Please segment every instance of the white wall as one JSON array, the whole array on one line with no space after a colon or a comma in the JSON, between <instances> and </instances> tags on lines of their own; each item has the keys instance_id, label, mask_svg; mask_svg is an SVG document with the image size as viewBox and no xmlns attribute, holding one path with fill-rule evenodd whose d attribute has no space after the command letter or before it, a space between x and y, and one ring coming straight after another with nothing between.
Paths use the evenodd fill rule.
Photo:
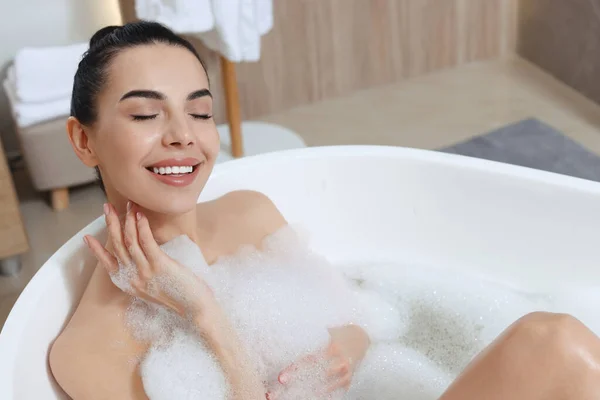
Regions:
<instances>
[{"instance_id":1,"label":"white wall","mask_svg":"<svg viewBox=\"0 0 600 400\"><path fill-rule=\"evenodd\" d=\"M60 45L87 41L96 30L106 25L121 24L118 0L0 0L0 79L4 78L7 65L14 56L19 48L27 46L37 46ZM0 89L0 130L2 141L6 151L10 153L18 149L12 126L12 121L4 93Z\"/></svg>"}]
</instances>

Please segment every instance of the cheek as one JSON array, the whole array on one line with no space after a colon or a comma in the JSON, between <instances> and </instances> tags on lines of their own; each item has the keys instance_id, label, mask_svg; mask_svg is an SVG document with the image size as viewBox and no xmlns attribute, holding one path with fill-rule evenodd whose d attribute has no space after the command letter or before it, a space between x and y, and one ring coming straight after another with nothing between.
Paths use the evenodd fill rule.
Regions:
<instances>
[{"instance_id":1,"label":"cheek","mask_svg":"<svg viewBox=\"0 0 600 400\"><path fill-rule=\"evenodd\" d=\"M216 158L216 157L220 150L220 139L219 134L216 128L216 125L213 125L210 129L203 132L200 137L200 145L211 158Z\"/></svg>"},{"instance_id":2,"label":"cheek","mask_svg":"<svg viewBox=\"0 0 600 400\"><path fill-rule=\"evenodd\" d=\"M108 171L117 169L123 172L133 169L137 169L142 163L145 157L149 154L156 143L156 141L160 141L160 134L151 132L141 132L135 129L126 130L122 128L114 127L110 132L106 132L103 140L99 141L99 146L98 155L101 163Z\"/></svg>"}]
</instances>

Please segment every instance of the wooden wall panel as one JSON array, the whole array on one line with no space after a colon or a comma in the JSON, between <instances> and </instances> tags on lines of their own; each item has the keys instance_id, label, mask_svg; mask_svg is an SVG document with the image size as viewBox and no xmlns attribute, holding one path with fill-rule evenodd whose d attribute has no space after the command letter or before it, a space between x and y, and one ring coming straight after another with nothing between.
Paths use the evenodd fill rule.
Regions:
<instances>
[{"instance_id":1,"label":"wooden wall panel","mask_svg":"<svg viewBox=\"0 0 600 400\"><path fill-rule=\"evenodd\" d=\"M503 27L503 4L508 2L504 0L466 0L465 15L464 25L467 30L466 36L465 61L477 61L491 58L500 54L503 35L499 34Z\"/></svg>"},{"instance_id":2,"label":"wooden wall panel","mask_svg":"<svg viewBox=\"0 0 600 400\"><path fill-rule=\"evenodd\" d=\"M457 4L456 0L408 0L404 2L404 7L401 11L401 18L395 23L400 23L401 34L409 40L402 50L409 78L457 65L458 25L456 8Z\"/></svg>"},{"instance_id":3,"label":"wooden wall panel","mask_svg":"<svg viewBox=\"0 0 600 400\"><path fill-rule=\"evenodd\" d=\"M518 54L533 63L597 103L600 103L600 85L597 80L600 75L600 0L521 0L519 5L518 32Z\"/></svg>"},{"instance_id":4,"label":"wooden wall panel","mask_svg":"<svg viewBox=\"0 0 600 400\"><path fill-rule=\"evenodd\" d=\"M512 3L517 0L274 0L274 29L263 38L261 61L254 63L239 63L237 69L243 118L249 119L321 100L349 94L362 89L390 83L455 66L464 62L494 58L511 51L510 31L512 25L505 20L511 17ZM193 40L206 61L215 97L215 114L219 122L223 121L223 104L218 56L204 48L199 40ZM133 0L121 0L124 21L135 19Z\"/></svg>"}]
</instances>

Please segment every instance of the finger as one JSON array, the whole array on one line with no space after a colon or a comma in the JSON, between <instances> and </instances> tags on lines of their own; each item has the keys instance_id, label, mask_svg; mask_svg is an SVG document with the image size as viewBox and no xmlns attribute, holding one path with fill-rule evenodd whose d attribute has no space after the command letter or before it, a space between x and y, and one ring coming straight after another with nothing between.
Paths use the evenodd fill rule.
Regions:
<instances>
[{"instance_id":1,"label":"finger","mask_svg":"<svg viewBox=\"0 0 600 400\"><path fill-rule=\"evenodd\" d=\"M343 389L348 390L350 386L351 382L351 376L352 375L348 374L337 380L327 388L328 393L331 393L339 389Z\"/></svg>"},{"instance_id":2,"label":"finger","mask_svg":"<svg viewBox=\"0 0 600 400\"><path fill-rule=\"evenodd\" d=\"M116 258L109 252L105 248L95 237L88 235L84 236L84 241L99 262L102 267L110 274L115 273L119 268L118 262Z\"/></svg>"},{"instance_id":3,"label":"finger","mask_svg":"<svg viewBox=\"0 0 600 400\"><path fill-rule=\"evenodd\" d=\"M124 240L127 250L137 269L138 275L142 278L149 278L149 264L141 248L138 237L138 230L135 215L135 207L129 203L128 210L125 217L124 236Z\"/></svg>"},{"instance_id":4,"label":"finger","mask_svg":"<svg viewBox=\"0 0 600 400\"><path fill-rule=\"evenodd\" d=\"M282 370L278 376L278 382L282 384L286 384L290 382L291 377L298 369L299 368L297 363L292 363L291 365Z\"/></svg>"},{"instance_id":5,"label":"finger","mask_svg":"<svg viewBox=\"0 0 600 400\"><path fill-rule=\"evenodd\" d=\"M284 388L281 386L277 386L276 388L269 390L266 394L266 399L269 400L277 400L281 398Z\"/></svg>"},{"instance_id":6,"label":"finger","mask_svg":"<svg viewBox=\"0 0 600 400\"><path fill-rule=\"evenodd\" d=\"M108 230L109 236L115 255L119 262L125 265L131 265L131 260L127 251L123 243L123 235L121 225L116 211L114 207L107 203L105 206L105 217Z\"/></svg>"},{"instance_id":7,"label":"finger","mask_svg":"<svg viewBox=\"0 0 600 400\"><path fill-rule=\"evenodd\" d=\"M340 377L345 375L349 373L350 371L350 365L348 361L344 360L340 360L340 361L335 362L332 367L329 368L327 374L329 378L336 377Z\"/></svg>"},{"instance_id":8,"label":"finger","mask_svg":"<svg viewBox=\"0 0 600 400\"><path fill-rule=\"evenodd\" d=\"M339 345L336 342L332 341L331 341L327 349L326 353L328 357L328 358L332 359L331 358L339 356L341 352L340 349Z\"/></svg>"},{"instance_id":9,"label":"finger","mask_svg":"<svg viewBox=\"0 0 600 400\"><path fill-rule=\"evenodd\" d=\"M148 220L143 213L138 211L136 213L137 227L139 236L138 237L141 248L145 255L148 260L151 264L159 262L161 258L164 254L155 239L150 228Z\"/></svg>"},{"instance_id":10,"label":"finger","mask_svg":"<svg viewBox=\"0 0 600 400\"><path fill-rule=\"evenodd\" d=\"M294 373L298 371L301 366L311 364L315 364L318 359L317 355L313 354L309 354L301 359L297 362L292 363L292 364L281 371L278 377L278 381L282 384L286 384L290 382Z\"/></svg>"}]
</instances>

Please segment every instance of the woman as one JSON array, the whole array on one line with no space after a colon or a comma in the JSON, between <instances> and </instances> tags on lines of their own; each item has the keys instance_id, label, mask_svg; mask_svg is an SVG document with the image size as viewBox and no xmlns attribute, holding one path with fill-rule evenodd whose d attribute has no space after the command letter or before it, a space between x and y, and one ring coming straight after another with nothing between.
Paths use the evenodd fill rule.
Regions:
<instances>
[{"instance_id":1,"label":"woman","mask_svg":"<svg viewBox=\"0 0 600 400\"><path fill-rule=\"evenodd\" d=\"M234 192L210 202L195 204L212 170L219 147L219 139L212 116L212 101L206 71L197 53L188 42L158 24L140 22L100 30L91 39L89 51L81 62L74 80L71 115L66 126L73 149L85 165L97 168L109 202L104 208L109 235L106 246L89 236L84 239L99 263L73 316L52 347L50 355L51 370L60 386L74 399L147 399L136 364L129 361L145 354L149 344L136 340L124 327L123 316L133 295L163 306L186 318L195 328L198 335L210 348L221 367L236 399L285 398L285 386L294 376L295 366L284 370L275 386L266 387L254 373L253 362L212 292L202 280L165 254L158 245L184 234L200 247L209 264L247 244L260 246L264 238L286 225L286 221L268 198L259 193L247 191ZM442 400L489 399L592 399L600 390L600 341L583 325L569 316L537 313L518 320L487 349L477 357L442 396ZM348 387L355 368L364 357L370 343L365 331L353 324L330 329L331 341L325 354L329 357L329 388ZM110 280L120 265L135 265L136 271L124 292ZM156 289L151 284L155 276L169 276L178 281L179 293ZM310 356L299 361L310 364Z\"/></svg>"}]
</instances>

